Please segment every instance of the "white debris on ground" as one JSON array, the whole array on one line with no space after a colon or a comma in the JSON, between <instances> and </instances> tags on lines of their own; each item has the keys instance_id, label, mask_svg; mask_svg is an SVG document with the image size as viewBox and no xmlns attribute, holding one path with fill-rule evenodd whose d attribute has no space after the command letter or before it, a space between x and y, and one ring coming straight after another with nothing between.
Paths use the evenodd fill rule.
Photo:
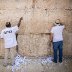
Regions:
<instances>
[{"instance_id":1,"label":"white debris on ground","mask_svg":"<svg viewBox=\"0 0 72 72\"><path fill-rule=\"evenodd\" d=\"M45 59L41 59L41 63L43 64L50 63L54 62L52 61L53 59L54 58L50 56Z\"/></svg>"},{"instance_id":2,"label":"white debris on ground","mask_svg":"<svg viewBox=\"0 0 72 72\"><path fill-rule=\"evenodd\" d=\"M45 58L35 59L34 61L31 59L27 59L26 57L22 57L18 54L15 59L15 65L12 66L12 72L16 72L14 71L20 69L22 64L25 65L32 63L39 63L43 64L52 63L53 57L51 56L48 57L44 59Z\"/></svg>"}]
</instances>

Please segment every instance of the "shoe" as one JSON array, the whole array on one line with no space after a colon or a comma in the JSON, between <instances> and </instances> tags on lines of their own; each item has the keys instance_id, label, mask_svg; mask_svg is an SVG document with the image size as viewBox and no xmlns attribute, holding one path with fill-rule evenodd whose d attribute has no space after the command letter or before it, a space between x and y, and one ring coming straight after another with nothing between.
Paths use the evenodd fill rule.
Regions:
<instances>
[{"instance_id":1,"label":"shoe","mask_svg":"<svg viewBox=\"0 0 72 72\"><path fill-rule=\"evenodd\" d=\"M62 61L59 61L59 63L62 63Z\"/></svg>"},{"instance_id":2,"label":"shoe","mask_svg":"<svg viewBox=\"0 0 72 72\"><path fill-rule=\"evenodd\" d=\"M59 60L59 63L62 63L62 60Z\"/></svg>"},{"instance_id":3,"label":"shoe","mask_svg":"<svg viewBox=\"0 0 72 72\"><path fill-rule=\"evenodd\" d=\"M56 63L58 62L53 60L54 63Z\"/></svg>"},{"instance_id":4,"label":"shoe","mask_svg":"<svg viewBox=\"0 0 72 72\"><path fill-rule=\"evenodd\" d=\"M58 63L54 61L52 61L55 63Z\"/></svg>"}]
</instances>

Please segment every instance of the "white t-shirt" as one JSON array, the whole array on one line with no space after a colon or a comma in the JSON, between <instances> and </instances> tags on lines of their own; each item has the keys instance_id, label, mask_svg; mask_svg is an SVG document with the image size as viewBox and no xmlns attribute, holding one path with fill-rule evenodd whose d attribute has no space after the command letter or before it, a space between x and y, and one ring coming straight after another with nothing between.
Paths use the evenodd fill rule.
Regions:
<instances>
[{"instance_id":1,"label":"white t-shirt","mask_svg":"<svg viewBox=\"0 0 72 72\"><path fill-rule=\"evenodd\" d=\"M53 42L56 42L64 40L63 39L63 35L62 35L64 27L64 25L60 26L62 25L57 25L53 27L51 31L52 34L53 32Z\"/></svg>"},{"instance_id":2,"label":"white t-shirt","mask_svg":"<svg viewBox=\"0 0 72 72\"><path fill-rule=\"evenodd\" d=\"M17 45L16 37L16 33L19 29L18 30L18 26L13 26L15 27L6 28L1 31L1 38L5 39L4 40L5 46L5 48L11 48Z\"/></svg>"},{"instance_id":3,"label":"white t-shirt","mask_svg":"<svg viewBox=\"0 0 72 72\"><path fill-rule=\"evenodd\" d=\"M0 34L0 39L1 37L1 32Z\"/></svg>"}]
</instances>

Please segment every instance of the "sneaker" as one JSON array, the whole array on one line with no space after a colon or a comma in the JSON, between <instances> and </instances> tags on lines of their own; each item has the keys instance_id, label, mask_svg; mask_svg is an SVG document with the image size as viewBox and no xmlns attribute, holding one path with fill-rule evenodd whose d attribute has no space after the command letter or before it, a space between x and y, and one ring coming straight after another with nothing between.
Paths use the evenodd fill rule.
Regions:
<instances>
[{"instance_id":1,"label":"sneaker","mask_svg":"<svg viewBox=\"0 0 72 72\"><path fill-rule=\"evenodd\" d=\"M59 63L62 63L62 61L59 61Z\"/></svg>"},{"instance_id":2,"label":"sneaker","mask_svg":"<svg viewBox=\"0 0 72 72\"><path fill-rule=\"evenodd\" d=\"M56 63L58 62L53 60L55 59L51 60L55 63Z\"/></svg>"},{"instance_id":3,"label":"sneaker","mask_svg":"<svg viewBox=\"0 0 72 72\"><path fill-rule=\"evenodd\" d=\"M55 63L58 63L54 61L52 61Z\"/></svg>"}]
</instances>

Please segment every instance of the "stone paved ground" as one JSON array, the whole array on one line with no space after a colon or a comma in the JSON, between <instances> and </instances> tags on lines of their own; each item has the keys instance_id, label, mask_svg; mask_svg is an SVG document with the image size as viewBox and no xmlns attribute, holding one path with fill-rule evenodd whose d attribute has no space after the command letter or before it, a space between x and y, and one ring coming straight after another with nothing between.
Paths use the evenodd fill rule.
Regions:
<instances>
[{"instance_id":1,"label":"stone paved ground","mask_svg":"<svg viewBox=\"0 0 72 72\"><path fill-rule=\"evenodd\" d=\"M15 72L72 72L72 57L64 57L63 59L63 63L58 63L56 64L52 62L53 63L44 63L46 64L38 63L40 62L36 59L29 59L31 60L28 64L24 64L20 65L20 68L16 69ZM11 68L12 70L12 67L10 66L5 67L1 64L3 64L3 59L0 59L0 72L12 72Z\"/></svg>"}]
</instances>

